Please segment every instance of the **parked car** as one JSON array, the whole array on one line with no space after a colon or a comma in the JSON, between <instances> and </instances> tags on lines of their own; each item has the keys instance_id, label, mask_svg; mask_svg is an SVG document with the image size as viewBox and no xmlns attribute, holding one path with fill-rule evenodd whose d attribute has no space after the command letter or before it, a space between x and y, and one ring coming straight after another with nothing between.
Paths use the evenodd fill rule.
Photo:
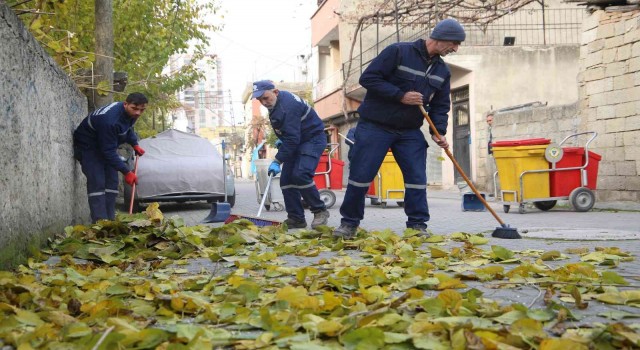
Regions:
<instances>
[{"instance_id":1,"label":"parked car","mask_svg":"<svg viewBox=\"0 0 640 350\"><path fill-rule=\"evenodd\" d=\"M145 150L145 154L139 158L137 168L138 183L135 187L134 206L134 211L140 211L142 204L154 202L176 202L180 203L197 201L220 202L225 201L225 187L227 196L227 201L232 207L235 203L235 193L234 175L227 162L212 143L206 139L196 135L171 129L151 137L139 141L140 146ZM124 183L125 204L127 208L131 201L132 187ZM129 165L133 168L135 159L132 155L128 160Z\"/></svg>"}]
</instances>

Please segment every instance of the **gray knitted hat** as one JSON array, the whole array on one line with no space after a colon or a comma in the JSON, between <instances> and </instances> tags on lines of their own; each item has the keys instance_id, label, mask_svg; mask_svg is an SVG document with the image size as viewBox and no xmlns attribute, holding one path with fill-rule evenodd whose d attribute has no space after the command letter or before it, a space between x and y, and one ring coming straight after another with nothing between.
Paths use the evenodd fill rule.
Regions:
<instances>
[{"instance_id":1,"label":"gray knitted hat","mask_svg":"<svg viewBox=\"0 0 640 350\"><path fill-rule=\"evenodd\" d=\"M431 39L447 41L464 41L466 36L463 27L455 20L450 18L440 21L435 27L431 33L430 37Z\"/></svg>"}]
</instances>

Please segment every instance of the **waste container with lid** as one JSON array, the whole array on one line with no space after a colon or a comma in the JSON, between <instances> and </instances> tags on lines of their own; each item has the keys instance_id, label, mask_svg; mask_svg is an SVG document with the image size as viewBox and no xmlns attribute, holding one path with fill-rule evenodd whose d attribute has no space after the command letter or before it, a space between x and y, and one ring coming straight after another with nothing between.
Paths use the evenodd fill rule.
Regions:
<instances>
[{"instance_id":1,"label":"waste container with lid","mask_svg":"<svg viewBox=\"0 0 640 350\"><path fill-rule=\"evenodd\" d=\"M256 178L255 183L257 201L259 205L266 190L266 186L269 178L268 171L269 166L273 161L273 159L255 159L256 169ZM281 191L280 184L280 175L276 175L272 180L266 200L264 205L267 210L271 210L272 206L277 211L282 211L284 208L284 198Z\"/></svg>"},{"instance_id":2,"label":"waste container with lid","mask_svg":"<svg viewBox=\"0 0 640 350\"><path fill-rule=\"evenodd\" d=\"M536 199L549 197L549 176L547 172L537 172L527 173L522 176L522 189L520 182L521 175L526 171L549 169L549 164L545 157L545 149L552 140L543 138L533 138L535 139L512 140L499 141L492 144L494 157L496 161L497 168L501 186L502 202L522 202L529 199Z\"/></svg>"},{"instance_id":3,"label":"waste container with lid","mask_svg":"<svg viewBox=\"0 0 640 350\"><path fill-rule=\"evenodd\" d=\"M405 192L403 175L391 151L388 151L381 165L377 175L374 180L367 193L367 197L372 198L372 204L380 204L385 208L387 200L396 200L399 206L404 206L404 196Z\"/></svg>"},{"instance_id":4,"label":"waste container with lid","mask_svg":"<svg viewBox=\"0 0 640 350\"><path fill-rule=\"evenodd\" d=\"M574 189L582 186L580 168L574 170L558 171L550 172L550 191L551 197L560 197L569 196ZM585 147L563 147L563 156L556 164L556 169L566 168L581 167L585 165ZM586 187L592 190L596 190L597 178L599 163L601 159L601 155L588 151L589 158L586 168Z\"/></svg>"},{"instance_id":5,"label":"waste container with lid","mask_svg":"<svg viewBox=\"0 0 640 350\"><path fill-rule=\"evenodd\" d=\"M338 159L329 157L329 153L325 151L321 156L317 167L315 171L314 181L318 189L342 189L343 173L344 162ZM329 160L331 165L329 170Z\"/></svg>"}]
</instances>

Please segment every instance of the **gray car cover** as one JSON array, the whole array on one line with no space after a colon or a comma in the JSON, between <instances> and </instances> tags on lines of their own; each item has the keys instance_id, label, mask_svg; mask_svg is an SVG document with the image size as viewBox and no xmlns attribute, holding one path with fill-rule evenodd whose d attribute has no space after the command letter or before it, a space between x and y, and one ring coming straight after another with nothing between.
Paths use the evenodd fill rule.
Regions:
<instances>
[{"instance_id":1,"label":"gray car cover","mask_svg":"<svg viewBox=\"0 0 640 350\"><path fill-rule=\"evenodd\" d=\"M185 193L208 193L216 195L224 195L223 159L221 155L210 141L196 135L171 129L163 132L153 137L140 140L139 144L145 150L145 154L139 158L137 171L138 181L136 188L137 196L144 198L165 195Z\"/></svg>"}]
</instances>

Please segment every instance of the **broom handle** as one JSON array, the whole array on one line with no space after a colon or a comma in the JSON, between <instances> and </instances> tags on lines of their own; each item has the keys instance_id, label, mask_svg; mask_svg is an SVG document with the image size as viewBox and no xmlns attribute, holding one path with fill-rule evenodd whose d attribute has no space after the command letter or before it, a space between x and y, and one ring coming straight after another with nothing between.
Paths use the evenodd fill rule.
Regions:
<instances>
[{"instance_id":1,"label":"broom handle","mask_svg":"<svg viewBox=\"0 0 640 350\"><path fill-rule=\"evenodd\" d=\"M257 212L257 217L260 217L261 213L265 203L267 196L269 192L270 187L273 176L269 174L269 178L260 204L258 214Z\"/></svg>"},{"instance_id":2,"label":"broom handle","mask_svg":"<svg viewBox=\"0 0 640 350\"><path fill-rule=\"evenodd\" d=\"M505 226L505 224L499 217L496 213L489 205L484 198L478 191L464 172L448 148L444 148L445 152L452 162L459 173L463 177L466 182L486 208L487 208L498 222L503 226ZM428 114L421 104L419 107L422 113L429 124L432 131L437 138L441 140L441 136L437 130L434 124L428 115Z\"/></svg>"},{"instance_id":3,"label":"broom handle","mask_svg":"<svg viewBox=\"0 0 640 350\"><path fill-rule=\"evenodd\" d=\"M136 185L135 181L132 186L131 198L130 203L129 210L129 214L132 214L133 212L133 208L135 193ZM134 169L134 174L137 175L137 169L139 156L137 154L135 158Z\"/></svg>"}]
</instances>

